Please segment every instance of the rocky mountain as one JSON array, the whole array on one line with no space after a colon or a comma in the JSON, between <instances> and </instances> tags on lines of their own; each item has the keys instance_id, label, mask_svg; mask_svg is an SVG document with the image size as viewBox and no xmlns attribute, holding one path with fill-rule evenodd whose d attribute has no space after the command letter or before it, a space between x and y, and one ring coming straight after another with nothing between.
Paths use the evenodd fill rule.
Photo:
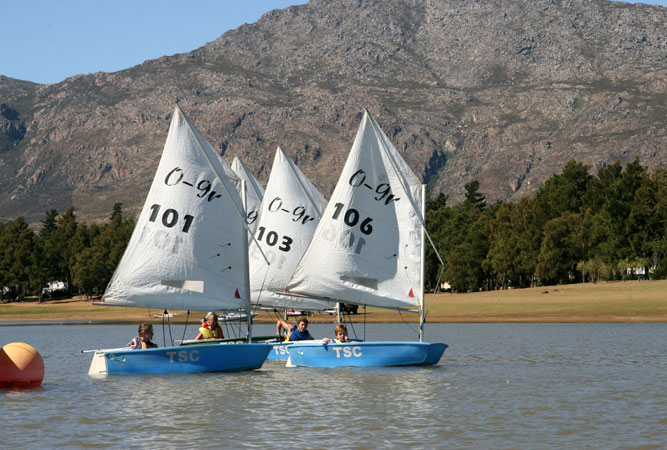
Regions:
<instances>
[{"instance_id":1,"label":"rocky mountain","mask_svg":"<svg viewBox=\"0 0 667 450\"><path fill-rule=\"evenodd\" d=\"M620 159L623 164L636 158L648 168L667 167L667 8L598 0L312 0L306 5L271 11L254 24L244 25L189 53L167 56L118 72L78 75L48 86L0 77L0 216L12 218L23 214L28 221L38 222L49 208L61 211L74 203L80 218L91 220L107 217L114 202L123 202L125 210L135 214L141 207L159 159L174 106L177 102L210 142L229 162L236 153L265 184L276 147L280 145L326 197L330 194L342 168L364 109L368 109L431 192L445 192L453 203L462 199L464 184L476 178L488 200L513 200L532 193L571 158L598 168Z\"/></svg>"}]
</instances>

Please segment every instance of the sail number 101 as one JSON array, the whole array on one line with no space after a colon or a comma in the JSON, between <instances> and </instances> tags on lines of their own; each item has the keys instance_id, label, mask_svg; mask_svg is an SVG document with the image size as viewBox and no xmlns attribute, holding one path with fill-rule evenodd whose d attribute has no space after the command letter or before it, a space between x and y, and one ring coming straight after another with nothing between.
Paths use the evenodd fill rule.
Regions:
<instances>
[{"instance_id":1,"label":"sail number 101","mask_svg":"<svg viewBox=\"0 0 667 450\"><path fill-rule=\"evenodd\" d=\"M170 208L163 211L161 215L161 223L168 228L172 228L176 226L179 221L179 214L175 209ZM161 205L157 204L153 204L151 207L151 213L149 219L150 222L156 222L156 220L160 214ZM183 217L183 223L182 232L187 233L189 230L194 218L194 216L188 214Z\"/></svg>"}]
</instances>

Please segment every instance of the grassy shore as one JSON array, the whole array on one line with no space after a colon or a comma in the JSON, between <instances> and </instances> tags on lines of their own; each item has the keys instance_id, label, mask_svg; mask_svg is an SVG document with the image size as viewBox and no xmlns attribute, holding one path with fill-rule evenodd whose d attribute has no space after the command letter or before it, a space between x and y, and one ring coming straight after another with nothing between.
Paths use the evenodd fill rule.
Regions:
<instances>
[{"instance_id":1,"label":"grassy shore","mask_svg":"<svg viewBox=\"0 0 667 450\"><path fill-rule=\"evenodd\" d=\"M645 281L605 282L498 291L461 294L428 294L425 299L428 322L640 322L667 322L667 280ZM155 309L129 308L105 306L94 306L91 301L80 297L70 299L47 301L43 303L27 302L0 304L0 322L80 321L94 323L138 323L142 321L162 322L152 316L163 311ZM365 321L374 323L407 321L414 322L418 320L417 314L401 313L374 308L368 308ZM277 314L262 312L255 320L256 324L274 322ZM331 323L334 319L329 315L316 314L309 319L313 322ZM182 314L171 320L180 324L185 321L185 311L169 311ZM193 312L190 317L190 322L197 322L205 313ZM361 307L355 322L363 322Z\"/></svg>"}]
</instances>

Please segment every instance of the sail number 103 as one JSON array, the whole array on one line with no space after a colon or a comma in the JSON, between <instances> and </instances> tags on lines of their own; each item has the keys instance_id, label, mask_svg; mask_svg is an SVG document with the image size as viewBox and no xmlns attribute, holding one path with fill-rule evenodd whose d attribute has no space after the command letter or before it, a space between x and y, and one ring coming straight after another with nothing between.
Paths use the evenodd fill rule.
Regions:
<instances>
[{"instance_id":1,"label":"sail number 103","mask_svg":"<svg viewBox=\"0 0 667 450\"><path fill-rule=\"evenodd\" d=\"M161 223L168 228L174 228L179 222L179 213L175 210L170 208L163 211L161 215ZM157 204L153 204L150 208L151 212L149 219L150 222L155 222L160 215L161 205ZM183 225L181 231L187 233L190 228L194 218L194 216L188 214L183 217Z\"/></svg>"}]
</instances>

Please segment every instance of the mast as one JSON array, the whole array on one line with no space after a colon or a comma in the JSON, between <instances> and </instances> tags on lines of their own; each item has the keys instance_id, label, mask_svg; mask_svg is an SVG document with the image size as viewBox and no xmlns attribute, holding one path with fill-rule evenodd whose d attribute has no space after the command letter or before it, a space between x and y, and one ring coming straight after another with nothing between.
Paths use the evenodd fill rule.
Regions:
<instances>
[{"instance_id":1,"label":"mast","mask_svg":"<svg viewBox=\"0 0 667 450\"><path fill-rule=\"evenodd\" d=\"M425 265L425 226L422 225L421 230L421 247L420 270L420 284L419 288L420 292L419 296L420 306L419 304L420 316L419 337L419 341L423 343L423 335L425 318L424 303L424 287ZM424 222L425 225L425 213L426 191L426 185L422 183L421 190L422 198L421 211Z\"/></svg>"},{"instance_id":2,"label":"mast","mask_svg":"<svg viewBox=\"0 0 667 450\"><path fill-rule=\"evenodd\" d=\"M250 293L249 270L249 256L246 251L246 263L244 269L244 282L247 289L247 294L246 304L248 333L248 343L252 343L252 322ZM247 218L247 187L245 179L241 178L241 194L243 207ZM248 249L247 233L243 233L244 239L244 248Z\"/></svg>"},{"instance_id":3,"label":"mast","mask_svg":"<svg viewBox=\"0 0 667 450\"><path fill-rule=\"evenodd\" d=\"M336 302L336 310L337 322L338 324L342 323L341 304L340 302Z\"/></svg>"},{"instance_id":4,"label":"mast","mask_svg":"<svg viewBox=\"0 0 667 450\"><path fill-rule=\"evenodd\" d=\"M219 173L199 138L198 133L193 133L201 154L207 162L209 167L216 176L220 182L222 187L239 217L246 231L243 235L244 247L246 249L244 270L244 281L247 293L246 304L247 308L248 330L248 342L251 342L252 335L251 310L249 275L249 256L247 252L248 246L248 233L252 233L247 223L246 202L246 191L245 180L239 177L241 184L242 196L241 194L243 213L239 212L237 204L234 201L223 180L223 176ZM194 131L196 128L190 122L179 106L175 106L182 115L184 119L191 127ZM266 257L262 251L262 256Z\"/></svg>"}]
</instances>

